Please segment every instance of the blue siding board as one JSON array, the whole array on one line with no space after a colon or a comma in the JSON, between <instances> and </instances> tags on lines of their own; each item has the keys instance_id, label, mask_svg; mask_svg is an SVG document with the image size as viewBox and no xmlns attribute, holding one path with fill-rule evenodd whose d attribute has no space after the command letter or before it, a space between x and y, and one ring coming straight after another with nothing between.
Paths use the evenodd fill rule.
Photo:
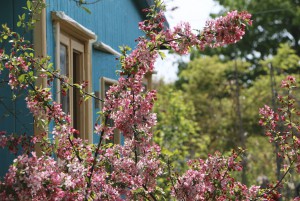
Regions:
<instances>
[{"instance_id":1,"label":"blue siding board","mask_svg":"<svg viewBox=\"0 0 300 201\"><path fill-rule=\"evenodd\" d=\"M7 83L7 74L9 73L5 69L0 76L0 131L6 130L8 134L14 133L20 135L25 134L32 135L33 131L33 119L27 108L26 109L25 97L22 91L12 91ZM0 10L0 24L7 24L13 31L20 32L16 25L18 20L18 16L26 11L21 8L26 5L26 1L13 0L9 1L5 0L0 0L1 5ZM7 171L9 166L12 162L16 155L10 153L6 148L4 149L0 149L1 160L0 173L0 177L4 176ZM29 40L33 39L32 38L32 33L28 33L24 36ZM18 97L14 100L12 100L12 96L13 93Z\"/></svg>"},{"instance_id":2,"label":"blue siding board","mask_svg":"<svg viewBox=\"0 0 300 201\"><path fill-rule=\"evenodd\" d=\"M99 93L101 88L100 84L100 81L101 77L105 77L118 80L118 76L116 72L118 63L115 58L115 56L98 51L94 51L93 54L93 62L92 60L93 66L93 78L92 76L93 82L93 90L95 91L99 91ZM100 110L96 108L93 114L94 124L96 123L97 115L96 113ZM96 142L99 140L99 136L96 134L94 134L94 142Z\"/></svg>"},{"instance_id":3,"label":"blue siding board","mask_svg":"<svg viewBox=\"0 0 300 201\"><path fill-rule=\"evenodd\" d=\"M131 0L111 0L101 1L88 7L93 13L89 14L82 9L77 7L75 3L71 1L67 1L63 4L55 4L56 1L47 1L49 7L47 8L48 12L48 21L47 26L52 25L51 20L50 11L63 11L69 16L78 22L94 32L98 35L98 39L112 46L113 48L118 49L118 46L126 44L126 45L135 46L134 39L142 33L138 29L138 22L142 19L138 11L134 5Z\"/></svg>"},{"instance_id":4,"label":"blue siding board","mask_svg":"<svg viewBox=\"0 0 300 201\"><path fill-rule=\"evenodd\" d=\"M3 24L9 24L7 25L13 26L13 16L14 12L13 7L13 1L1 0L0 3L1 1L0 14L1 12L0 23Z\"/></svg>"},{"instance_id":5,"label":"blue siding board","mask_svg":"<svg viewBox=\"0 0 300 201\"><path fill-rule=\"evenodd\" d=\"M8 85L7 81L4 77L8 78L7 77L7 71L5 70L2 74L3 77L0 78L2 83L1 82L0 97L0 121L1 119L0 126L0 131L7 131L7 133L14 133L15 131L15 116L14 118L15 110L15 105L13 100L12 102L12 92L9 86Z\"/></svg>"}]
</instances>

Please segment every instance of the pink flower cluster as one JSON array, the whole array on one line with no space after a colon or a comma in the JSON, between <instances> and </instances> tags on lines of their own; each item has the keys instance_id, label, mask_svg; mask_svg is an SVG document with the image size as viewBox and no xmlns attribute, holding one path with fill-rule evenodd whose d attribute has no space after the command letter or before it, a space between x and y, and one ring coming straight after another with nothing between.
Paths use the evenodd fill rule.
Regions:
<instances>
[{"instance_id":1,"label":"pink flower cluster","mask_svg":"<svg viewBox=\"0 0 300 201\"><path fill-rule=\"evenodd\" d=\"M6 135L8 134L4 131L0 131L0 147L2 148L7 147L9 151L15 154L19 151L20 147L21 147L23 152L27 153L31 151L32 151L33 147L31 142L32 140L31 136L28 136L25 134L19 136L15 134Z\"/></svg>"},{"instance_id":2,"label":"pink flower cluster","mask_svg":"<svg viewBox=\"0 0 300 201\"><path fill-rule=\"evenodd\" d=\"M241 40L244 34L245 34L245 30L247 25L252 25L251 14L250 14L245 11L241 12L233 11L232 12L228 12L228 14L224 17L217 18L215 21L207 21L206 25L202 34L202 40L203 44L200 44L200 46L203 50L205 44L212 44L209 46L213 47L222 46L226 44L236 43L237 41Z\"/></svg>"},{"instance_id":3,"label":"pink flower cluster","mask_svg":"<svg viewBox=\"0 0 300 201\"><path fill-rule=\"evenodd\" d=\"M157 158L160 153L160 148L156 145L149 145L145 146L141 145L139 147L144 147L143 149L139 148L137 159L132 153L136 146L132 140L126 140L124 145L117 145L111 148L106 150L104 156L109 162L111 171L110 176L110 182L120 184L114 189L121 194L126 195L126 200L133 200L136 198L143 199L142 195L138 195L133 192L140 190L147 193L155 192L156 182L157 176L161 174L160 162Z\"/></svg>"},{"instance_id":4,"label":"pink flower cluster","mask_svg":"<svg viewBox=\"0 0 300 201\"><path fill-rule=\"evenodd\" d=\"M201 200L205 201L210 200L251 200L257 197L259 189L259 186L251 186L248 190L247 186L235 181L230 175L230 171L241 171L241 164L234 162L237 154L234 154L228 158L222 157L220 153L216 152L214 156L210 156L205 160L200 159L187 162L191 168L185 174L178 178L177 182L173 188L172 192L175 197L180 200L185 200L190 201L197 200Z\"/></svg>"},{"instance_id":5,"label":"pink flower cluster","mask_svg":"<svg viewBox=\"0 0 300 201\"><path fill-rule=\"evenodd\" d=\"M269 137L270 141L278 144L280 148L280 152L277 154L283 158L287 158L289 162L286 166L290 166L293 164L295 164L297 171L300 172L300 136L299 137L300 129L300 123L298 119L300 115L300 111L296 107L296 101L292 94L294 88L296 88L297 83L295 77L289 76L281 82L281 87L286 89L289 93L285 96L278 96L278 101L281 106L277 111L272 110L268 105L264 107L259 110L260 115L260 119L259 124L265 128L265 134ZM278 125L285 125L283 127Z\"/></svg>"},{"instance_id":6,"label":"pink flower cluster","mask_svg":"<svg viewBox=\"0 0 300 201\"><path fill-rule=\"evenodd\" d=\"M28 86L28 80L25 79L34 79L33 74L34 62L33 58L32 47L28 45L24 39L20 37L17 33L10 31L10 29L5 29L8 27L3 26L2 28L7 31L7 34L4 30L1 34L8 35L7 41L11 46L11 52L10 56L6 54L5 55L5 50L1 49L0 51L0 55L1 61L2 63L2 58L5 62L4 63L5 68L9 71L9 84L11 88L11 89L15 89L19 87L22 88L27 88ZM27 54L26 55L21 53L22 52L26 52ZM32 74L29 77L28 74ZM0 68L0 72L1 74L1 70Z\"/></svg>"},{"instance_id":7,"label":"pink flower cluster","mask_svg":"<svg viewBox=\"0 0 300 201\"><path fill-rule=\"evenodd\" d=\"M234 43L242 39L247 25L252 25L251 15L245 11L241 12L233 11L227 14L226 16L215 19L216 20L207 21L203 31L194 34L189 24L190 23L182 23L178 25L172 30L169 29L163 30L162 29L165 19L162 12L159 12L156 17L152 19L155 24L149 23L152 21L145 21L139 24L140 29L144 31L154 44L152 45L159 45L173 49L176 52L180 54L186 54L192 46L194 46L201 50L205 49L205 47L212 47L212 48ZM156 37L158 36L157 30L161 30L159 34L161 34L160 42Z\"/></svg>"},{"instance_id":8,"label":"pink flower cluster","mask_svg":"<svg viewBox=\"0 0 300 201\"><path fill-rule=\"evenodd\" d=\"M81 189L85 186L84 173L84 168L75 159L72 164L61 164L51 157L43 156L38 158L33 151L30 156L28 155L21 155L14 161L14 165L9 168L9 172L5 177L5 185L1 184L1 188L6 188L4 192L0 192L0 197L2 201L17 200L25 201L30 200L49 200L49 198L54 198L50 200L84 200L83 193L75 189ZM12 192L8 194L7 192Z\"/></svg>"},{"instance_id":9,"label":"pink flower cluster","mask_svg":"<svg viewBox=\"0 0 300 201\"><path fill-rule=\"evenodd\" d=\"M260 118L259 124L265 128L265 134L269 137L270 141L276 143L280 148L277 154L284 159L285 172L288 172L290 168L295 167L297 172L300 173L300 139L299 135L300 131L300 123L298 119L300 115L300 111L296 107L296 101L293 95L293 89L297 88L297 83L295 77L291 76L287 76L281 83L281 87L287 90L287 95L283 96L278 96L278 100L280 107L276 111L272 110L269 106L265 106L259 110ZM298 197L293 200L299 200L300 198Z\"/></svg>"}]
</instances>

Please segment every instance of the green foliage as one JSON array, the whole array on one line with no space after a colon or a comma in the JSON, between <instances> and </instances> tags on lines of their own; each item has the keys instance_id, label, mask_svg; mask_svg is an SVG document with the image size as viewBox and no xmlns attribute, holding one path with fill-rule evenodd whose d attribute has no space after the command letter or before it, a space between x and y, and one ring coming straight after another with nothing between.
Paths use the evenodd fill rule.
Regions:
<instances>
[{"instance_id":1,"label":"green foliage","mask_svg":"<svg viewBox=\"0 0 300 201\"><path fill-rule=\"evenodd\" d=\"M164 172L162 176L158 181L159 187L160 185L165 193L164 197L169 200L171 199L170 194L170 179L175 178L182 173L188 168L186 162L190 159L197 157L203 157L207 151L206 143L209 139L205 136L201 136L200 129L196 123L195 114L195 109L192 102L190 101L190 97L186 97L182 91L176 90L171 85L160 84L154 109L157 114L158 123L154 129L154 141L162 147L162 156L161 157L164 168Z\"/></svg>"},{"instance_id":2,"label":"green foliage","mask_svg":"<svg viewBox=\"0 0 300 201\"><path fill-rule=\"evenodd\" d=\"M282 44L280 44L280 46L278 49L277 53L272 60L273 67L278 68L276 69L281 69L285 71L289 71L294 70L295 72L299 70L298 69L300 65L299 60L300 62L300 57L297 55L295 50L290 47L291 46L286 43Z\"/></svg>"},{"instance_id":3,"label":"green foliage","mask_svg":"<svg viewBox=\"0 0 300 201\"><path fill-rule=\"evenodd\" d=\"M26 3L26 7L23 7L23 9L28 12L26 12L21 15L18 16L19 21L17 23L17 27L20 27L27 31L29 31L33 29L35 24L36 23L38 19L35 19L35 16L41 13L41 12L46 6L46 4L42 1L44 0L31 1L33 0L27 0Z\"/></svg>"},{"instance_id":4,"label":"green foliage","mask_svg":"<svg viewBox=\"0 0 300 201\"><path fill-rule=\"evenodd\" d=\"M235 81L234 68L237 64L239 71L245 71L249 65L247 62L240 61L234 62L223 62L216 56L211 57L207 56L203 57L200 57L190 62L185 69L180 73L179 78L187 81L181 85L183 90L187 93L193 103L196 110L196 121L201 129L201 134L209 137L209 147L214 150L218 147L220 151L230 150L239 140L236 134L236 120L234 111L235 103L233 98L235 87Z\"/></svg>"},{"instance_id":5,"label":"green foliage","mask_svg":"<svg viewBox=\"0 0 300 201\"><path fill-rule=\"evenodd\" d=\"M199 129L195 121L195 110L192 103L189 99L184 97L183 91L175 91L171 86L165 85L160 87L156 104L154 110L157 114L158 123L155 129L154 141L163 147L162 153L175 160L177 160L176 164L174 164L174 168L178 171L184 170L186 167L186 161L196 156L200 156L198 152L193 152L196 150L201 151L205 148L201 142L201 136L199 136Z\"/></svg>"},{"instance_id":6,"label":"green foliage","mask_svg":"<svg viewBox=\"0 0 300 201\"><path fill-rule=\"evenodd\" d=\"M192 115L181 115L189 120L190 125L196 124L197 128L195 135L189 135L188 138L191 142L193 137L200 137L202 149L198 149L192 152L196 152L199 156L219 150L224 153L241 146L241 141L237 123L238 123L236 100L236 80L239 84L239 97L243 130L246 140L246 149L247 175L249 183L256 183L257 176L267 176L270 181L276 180L276 166L275 157L272 155L275 149L274 145L268 143L263 134L262 128L258 124L259 115L257 110L265 104L271 104L275 102L274 108L276 105L276 96L283 93L279 85L280 81L285 77L287 73L295 72L299 69L300 59L292 48L287 44L281 44L273 57L258 62L265 73L252 80L247 80L247 75L251 74L253 65L245 60L227 61L216 56L198 56L188 63L180 63L179 78L175 85L178 92L170 86L164 86L159 89L159 96L163 96L162 100L158 100L161 105L163 101L165 105L164 111L156 109L158 116L158 125L168 125L168 128L172 128L178 125L185 125L178 123L179 121L170 117L171 111L175 111L177 115L182 111L189 112L184 110L178 110L187 106L193 110ZM174 142L171 150L175 150L182 146L178 141L185 137L169 129L168 132L173 133L173 138L166 138L155 136L159 143L170 149L169 145L170 141ZM173 102L172 97L181 96L176 98L177 103ZM263 161L269 161L267 167ZM160 130L168 130L161 126ZM188 149L183 154L188 155ZM181 137L177 138L175 134ZM242 175L236 175L237 178ZM165 88L168 87L169 91Z\"/></svg>"},{"instance_id":7,"label":"green foliage","mask_svg":"<svg viewBox=\"0 0 300 201\"><path fill-rule=\"evenodd\" d=\"M255 182L259 176L265 176L267 177L269 181L276 181L276 177L275 173L276 167L275 161L276 159L273 151L274 147L268 140L265 136L252 136L247 139L247 159L248 163L247 166L247 170L248 180L253 182L252 183L260 184L257 182ZM266 161L269 161L268 164L265 164Z\"/></svg>"}]
</instances>

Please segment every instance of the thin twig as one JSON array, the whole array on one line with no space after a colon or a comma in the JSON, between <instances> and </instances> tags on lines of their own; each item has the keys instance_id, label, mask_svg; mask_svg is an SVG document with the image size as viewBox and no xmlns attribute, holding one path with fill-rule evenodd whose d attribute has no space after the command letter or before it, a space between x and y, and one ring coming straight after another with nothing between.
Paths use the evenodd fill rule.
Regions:
<instances>
[{"instance_id":1,"label":"thin twig","mask_svg":"<svg viewBox=\"0 0 300 201\"><path fill-rule=\"evenodd\" d=\"M291 169L293 164L295 161L294 159L290 164L289 167L278 182L277 182L275 186L270 189L265 193L255 198L254 201L255 201L259 198L265 195L265 194L269 194L270 193L277 188L278 188L278 187L281 183L285 177Z\"/></svg>"},{"instance_id":2,"label":"thin twig","mask_svg":"<svg viewBox=\"0 0 300 201\"><path fill-rule=\"evenodd\" d=\"M153 193L151 192L148 193L154 201L157 201L157 199ZM144 185L142 185L145 190L148 191L147 187Z\"/></svg>"},{"instance_id":3,"label":"thin twig","mask_svg":"<svg viewBox=\"0 0 300 201\"><path fill-rule=\"evenodd\" d=\"M175 193L177 196L178 198L178 193L176 187L175 189L175 185L173 179L171 175L171 163L169 159L169 157L167 161L168 169L168 173L170 178L171 184L175 192Z\"/></svg>"},{"instance_id":4,"label":"thin twig","mask_svg":"<svg viewBox=\"0 0 300 201\"><path fill-rule=\"evenodd\" d=\"M63 79L63 78L60 74L56 73L54 73L41 66L42 69L54 76L54 78L55 78L68 85L70 87L76 88L78 89L78 87L77 87L73 84L63 81L62 81ZM106 102L104 100L90 93L86 92L83 90L80 91L84 94L84 95L89 96L92 98L93 98L102 102Z\"/></svg>"},{"instance_id":5,"label":"thin twig","mask_svg":"<svg viewBox=\"0 0 300 201\"><path fill-rule=\"evenodd\" d=\"M97 161L97 156L98 158L100 148L102 143L104 132L105 129L103 128L103 130L101 132L99 141L97 147L97 149L95 150L93 163L90 170L89 174L87 178L87 186L85 200L88 200L88 189L91 187L92 177ZM104 123L104 127L107 125L108 121L108 115L106 115L105 118Z\"/></svg>"}]
</instances>

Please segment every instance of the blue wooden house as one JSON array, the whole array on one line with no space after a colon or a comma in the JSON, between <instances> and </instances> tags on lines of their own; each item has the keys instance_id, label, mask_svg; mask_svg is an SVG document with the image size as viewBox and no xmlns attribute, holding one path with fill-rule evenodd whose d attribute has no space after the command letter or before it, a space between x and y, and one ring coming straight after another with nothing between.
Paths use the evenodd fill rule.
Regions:
<instances>
[{"instance_id":1,"label":"blue wooden house","mask_svg":"<svg viewBox=\"0 0 300 201\"><path fill-rule=\"evenodd\" d=\"M127 45L131 47L135 46L135 39L142 34L138 27L138 23L146 17L141 10L153 3L153 0L101 0L94 4L87 6L91 12L91 15L76 5L76 1L72 0L45 0L47 6L39 16L40 20L36 25L35 30L26 37L33 41L35 50L37 56L44 56L49 55L56 69L59 69L61 73L70 77L74 82L79 83L86 79L89 83L87 92L95 92L96 96L103 98L105 93L109 86L117 82L118 75L116 73L118 63L115 58L120 55L118 46ZM5 71L0 76L0 131L4 130L9 133L38 135L39 130L35 125L34 119L27 109L26 106L23 93L19 91L13 93L17 94L16 99L12 100L12 92L5 79ZM71 114L73 121L73 126L80 131L80 137L91 142L97 142L99 137L93 134L93 126L97 117L97 113L101 108L101 103L91 99L82 104L79 104L78 91L71 89L66 96L61 96L61 84L56 80L52 89L56 101L61 103L64 111ZM22 14L25 11L21 8L26 5L26 0L1 0L0 13L0 24L4 23L13 29L17 30L18 15ZM15 156L2 149L0 151L0 176L4 175ZM114 140L115 143L120 143L121 139L120 134L116 132ZM44 80L39 80L36 84L43 87L48 87ZM144 79L150 87L151 81L151 74Z\"/></svg>"}]
</instances>

